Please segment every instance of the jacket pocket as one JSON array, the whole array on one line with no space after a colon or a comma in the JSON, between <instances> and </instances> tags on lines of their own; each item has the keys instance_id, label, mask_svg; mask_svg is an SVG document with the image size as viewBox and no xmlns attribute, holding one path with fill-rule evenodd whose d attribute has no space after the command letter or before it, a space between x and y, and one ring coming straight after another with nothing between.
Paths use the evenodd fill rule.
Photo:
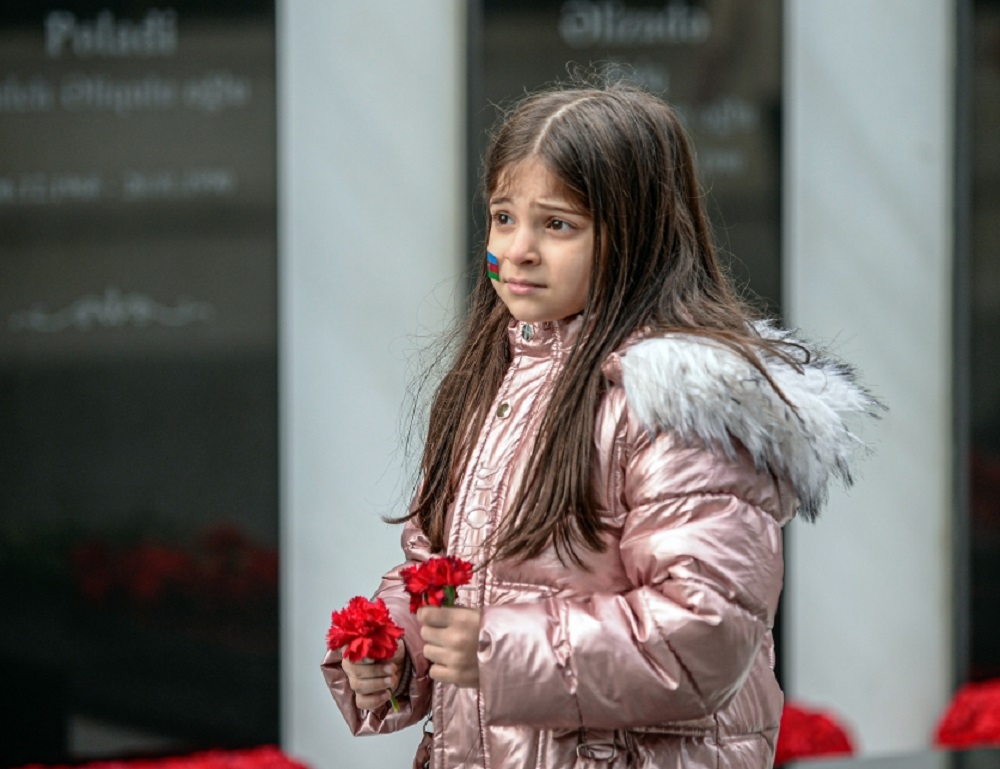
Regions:
<instances>
[{"instance_id":1,"label":"jacket pocket","mask_svg":"<svg viewBox=\"0 0 1000 769\"><path fill-rule=\"evenodd\" d=\"M581 729L577 730L557 730L551 733L553 746L549 766L571 766L575 769L623 769L634 765L635 751L635 744L630 734L623 730L608 730Z\"/></svg>"}]
</instances>

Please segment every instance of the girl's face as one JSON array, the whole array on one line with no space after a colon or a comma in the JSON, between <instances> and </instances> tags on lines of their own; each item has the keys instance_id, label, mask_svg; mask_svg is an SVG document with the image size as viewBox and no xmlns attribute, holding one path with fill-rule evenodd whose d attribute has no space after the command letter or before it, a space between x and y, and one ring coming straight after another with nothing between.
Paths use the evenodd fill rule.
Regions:
<instances>
[{"instance_id":1,"label":"girl's face","mask_svg":"<svg viewBox=\"0 0 1000 769\"><path fill-rule=\"evenodd\" d=\"M490 229L487 251L497 258L498 269L492 285L513 316L524 323L559 320L581 312L585 306L593 258L594 222L575 200L568 197L564 186L539 159L530 158L503 173L500 185L489 201Z\"/></svg>"}]
</instances>

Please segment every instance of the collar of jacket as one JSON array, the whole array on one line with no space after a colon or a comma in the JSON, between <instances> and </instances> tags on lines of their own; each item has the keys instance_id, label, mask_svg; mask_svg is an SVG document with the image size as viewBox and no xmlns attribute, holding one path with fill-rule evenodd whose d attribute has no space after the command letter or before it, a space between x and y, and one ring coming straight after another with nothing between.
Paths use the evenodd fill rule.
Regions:
<instances>
[{"instance_id":1,"label":"collar of jacket","mask_svg":"<svg viewBox=\"0 0 1000 769\"><path fill-rule=\"evenodd\" d=\"M532 323L528 323L512 319L508 327L508 339L513 353L529 357L548 357L563 358L568 354L579 335L582 324L582 315L575 315L563 320Z\"/></svg>"}]
</instances>

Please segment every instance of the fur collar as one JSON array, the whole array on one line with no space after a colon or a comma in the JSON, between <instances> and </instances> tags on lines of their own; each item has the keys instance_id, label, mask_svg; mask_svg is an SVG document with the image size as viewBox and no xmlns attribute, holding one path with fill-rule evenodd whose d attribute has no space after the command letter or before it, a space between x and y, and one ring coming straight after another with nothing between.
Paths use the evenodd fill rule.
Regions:
<instances>
[{"instance_id":1,"label":"fur collar","mask_svg":"<svg viewBox=\"0 0 1000 769\"><path fill-rule=\"evenodd\" d=\"M849 365L793 338L791 333L763 323L756 327L762 337L793 343L809 350L809 360L799 373L793 366L773 356L761 356L771 377L795 408L791 409L755 367L737 353L711 340L679 334L644 340L624 351L620 358L627 403L642 425L652 433L674 429L686 440L697 439L732 456L736 440L749 451L759 469L766 469L789 481L800 499L802 515L813 521L826 499L832 475L849 487L852 482L851 462L867 449L848 424L862 418L876 418L885 407L857 381L856 373ZM793 346L788 351L797 358L805 357Z\"/></svg>"}]
</instances>

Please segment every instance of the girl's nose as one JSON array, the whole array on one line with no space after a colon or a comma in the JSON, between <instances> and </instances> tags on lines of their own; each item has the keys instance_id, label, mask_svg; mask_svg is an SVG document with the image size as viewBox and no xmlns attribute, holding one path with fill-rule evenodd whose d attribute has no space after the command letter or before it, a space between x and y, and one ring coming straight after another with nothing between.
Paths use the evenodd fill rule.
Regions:
<instances>
[{"instance_id":1,"label":"girl's nose","mask_svg":"<svg viewBox=\"0 0 1000 769\"><path fill-rule=\"evenodd\" d=\"M519 227L513 234L502 256L514 264L531 264L537 262L539 257L536 240L529 227Z\"/></svg>"}]
</instances>

